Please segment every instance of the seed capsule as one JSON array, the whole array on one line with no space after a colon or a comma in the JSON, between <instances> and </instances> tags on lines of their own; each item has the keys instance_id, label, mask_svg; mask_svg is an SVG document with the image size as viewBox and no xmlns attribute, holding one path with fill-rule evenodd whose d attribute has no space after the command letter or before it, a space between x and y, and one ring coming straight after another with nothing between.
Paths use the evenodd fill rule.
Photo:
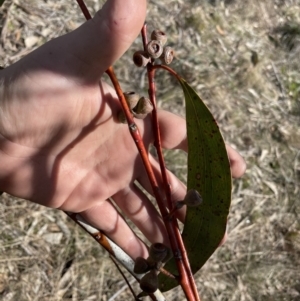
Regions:
<instances>
[{"instance_id":1,"label":"seed capsule","mask_svg":"<svg viewBox=\"0 0 300 301\"><path fill-rule=\"evenodd\" d=\"M136 93L133 91L129 91L131 92L124 92L124 96L128 105L130 109L133 109L137 104L140 98L140 96Z\"/></svg>"},{"instance_id":2,"label":"seed capsule","mask_svg":"<svg viewBox=\"0 0 300 301\"><path fill-rule=\"evenodd\" d=\"M136 51L133 56L133 60L134 64L138 67L144 67L150 62L150 58L149 54L145 51Z\"/></svg>"},{"instance_id":3,"label":"seed capsule","mask_svg":"<svg viewBox=\"0 0 300 301\"><path fill-rule=\"evenodd\" d=\"M142 119L146 118L147 115L153 110L153 106L151 102L148 98L142 97L141 97L138 102L137 106L132 110L134 117L138 119Z\"/></svg>"},{"instance_id":4,"label":"seed capsule","mask_svg":"<svg viewBox=\"0 0 300 301\"><path fill-rule=\"evenodd\" d=\"M151 40L157 40L161 42L162 46L164 46L166 44L167 40L167 36L163 31L159 30L154 30L151 34Z\"/></svg>"},{"instance_id":5,"label":"seed capsule","mask_svg":"<svg viewBox=\"0 0 300 301\"><path fill-rule=\"evenodd\" d=\"M155 270L151 270L141 278L140 283L140 288L145 292L149 294L153 293L157 290L158 286L158 279L157 274Z\"/></svg>"},{"instance_id":6,"label":"seed capsule","mask_svg":"<svg viewBox=\"0 0 300 301\"><path fill-rule=\"evenodd\" d=\"M135 263L134 268L134 272L138 274L142 274L147 272L151 269L150 268L149 264L145 258L141 257L137 257Z\"/></svg>"},{"instance_id":7,"label":"seed capsule","mask_svg":"<svg viewBox=\"0 0 300 301\"><path fill-rule=\"evenodd\" d=\"M159 58L163 52L163 47L160 41L156 40L152 40L147 44L146 49L149 56L155 59Z\"/></svg>"},{"instance_id":8,"label":"seed capsule","mask_svg":"<svg viewBox=\"0 0 300 301\"><path fill-rule=\"evenodd\" d=\"M149 263L150 270L154 269L158 270L163 266L163 262L154 260L153 258L149 256L147 259L148 265Z\"/></svg>"},{"instance_id":9,"label":"seed capsule","mask_svg":"<svg viewBox=\"0 0 300 301\"><path fill-rule=\"evenodd\" d=\"M162 262L167 257L168 253L168 247L161 243L155 243L151 245L149 251L149 257L155 261L156 262Z\"/></svg>"},{"instance_id":10,"label":"seed capsule","mask_svg":"<svg viewBox=\"0 0 300 301\"><path fill-rule=\"evenodd\" d=\"M134 112L138 114L147 114L153 111L153 106L150 100L151 99L149 99L145 97L141 97L138 101L138 102L135 108L134 107Z\"/></svg>"},{"instance_id":11,"label":"seed capsule","mask_svg":"<svg viewBox=\"0 0 300 301\"><path fill-rule=\"evenodd\" d=\"M203 200L202 199L201 194L200 196L199 192L194 189L192 189L188 191L183 201L184 201L186 205L191 207L195 207L201 204Z\"/></svg>"},{"instance_id":12,"label":"seed capsule","mask_svg":"<svg viewBox=\"0 0 300 301\"><path fill-rule=\"evenodd\" d=\"M165 64L168 65L173 61L175 54L173 48L169 46L166 46L163 51L162 55L160 57L161 61Z\"/></svg>"}]
</instances>

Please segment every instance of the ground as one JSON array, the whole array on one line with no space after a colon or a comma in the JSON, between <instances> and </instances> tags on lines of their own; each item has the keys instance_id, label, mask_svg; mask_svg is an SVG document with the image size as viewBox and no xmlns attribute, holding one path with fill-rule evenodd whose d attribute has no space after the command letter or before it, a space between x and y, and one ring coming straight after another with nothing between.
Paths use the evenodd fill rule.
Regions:
<instances>
[{"instance_id":1,"label":"ground","mask_svg":"<svg viewBox=\"0 0 300 301\"><path fill-rule=\"evenodd\" d=\"M149 0L147 20L150 28L160 28L169 34L169 42L176 50L176 59L173 66L202 96L217 120L226 141L240 151L247 163L247 170L243 178L233 181L233 194L228 226L228 238L224 246L220 247L195 277L202 300L239 301L300 300L300 202L300 38L300 0L234 1L158 0ZM0 300L6 301L15 300L131 300L130 293L120 275L107 256L96 243L61 212L45 208L4 194L0 203ZM48 40L72 30L84 22L75 0L7 0L0 12L0 65L8 66ZM143 70L134 68L131 60L132 52L140 47L141 42L139 38L115 67L123 88L146 93ZM184 102L175 82L162 73L157 80L159 87L159 106L179 114L184 115ZM178 152L166 152L168 167L185 181L186 175L186 156ZM167 300L184 300L179 288L166 294ZM104 1L88 0L89 8L94 12L101 7Z\"/></svg>"}]
</instances>

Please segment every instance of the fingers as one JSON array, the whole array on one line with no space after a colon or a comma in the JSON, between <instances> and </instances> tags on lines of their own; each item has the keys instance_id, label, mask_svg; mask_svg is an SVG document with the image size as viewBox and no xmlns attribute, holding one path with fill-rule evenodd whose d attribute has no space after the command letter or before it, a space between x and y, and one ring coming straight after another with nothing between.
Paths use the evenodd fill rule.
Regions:
<instances>
[{"instance_id":1,"label":"fingers","mask_svg":"<svg viewBox=\"0 0 300 301\"><path fill-rule=\"evenodd\" d=\"M231 169L232 175L234 178L238 178L242 176L245 173L246 169L246 164L244 160L239 153L230 146L228 145L226 145L226 147L228 155L230 162Z\"/></svg>"},{"instance_id":2,"label":"fingers","mask_svg":"<svg viewBox=\"0 0 300 301\"><path fill-rule=\"evenodd\" d=\"M154 206L146 196L135 184L131 184L131 186L116 193L113 197L113 199L122 212L133 222L151 243L160 242L169 245L169 239L161 216ZM134 259L139 256L147 257L148 252L146 248L139 238L134 233L112 204L110 201L103 201L89 209L82 212L80 214L88 223L97 228L102 230L105 234L124 250L128 255Z\"/></svg>"},{"instance_id":3,"label":"fingers","mask_svg":"<svg viewBox=\"0 0 300 301\"><path fill-rule=\"evenodd\" d=\"M94 18L73 32L70 36L69 47L76 56L90 66L92 65L94 69L98 71L98 75L102 73L110 66L127 50L138 35L143 25L146 14L146 0L141 0L137 1L133 0L111 0L106 2L102 9L98 11Z\"/></svg>"},{"instance_id":4,"label":"fingers","mask_svg":"<svg viewBox=\"0 0 300 301\"><path fill-rule=\"evenodd\" d=\"M181 149L187 152L188 148L187 143L186 123L184 118L181 117L167 111L159 110L158 113L158 117L160 128L161 133L162 147L166 149Z\"/></svg>"},{"instance_id":5,"label":"fingers","mask_svg":"<svg viewBox=\"0 0 300 301\"><path fill-rule=\"evenodd\" d=\"M147 197L135 184L131 184L128 188L122 190L113 196L113 199L117 205L122 211L141 231L145 236L151 243L158 242L169 244L168 240L168 236L161 216L151 202Z\"/></svg>"},{"instance_id":6,"label":"fingers","mask_svg":"<svg viewBox=\"0 0 300 301\"><path fill-rule=\"evenodd\" d=\"M139 256L146 257L148 253L147 249L142 241L138 239L138 238L125 221L119 214L116 209L111 203L110 201L104 201L79 214L87 221L87 222L96 228L102 231L112 240L124 250L130 257L134 259Z\"/></svg>"}]
</instances>

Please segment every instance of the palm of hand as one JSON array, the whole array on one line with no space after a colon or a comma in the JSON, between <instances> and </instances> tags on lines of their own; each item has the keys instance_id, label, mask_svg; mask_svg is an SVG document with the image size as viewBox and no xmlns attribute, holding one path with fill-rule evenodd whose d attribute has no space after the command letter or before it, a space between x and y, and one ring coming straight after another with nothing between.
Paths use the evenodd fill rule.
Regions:
<instances>
[{"instance_id":1,"label":"palm of hand","mask_svg":"<svg viewBox=\"0 0 300 301\"><path fill-rule=\"evenodd\" d=\"M164 240L166 236L161 219L153 206L142 192L132 183L137 179L147 187L148 183L140 157L126 125L119 123L116 117L120 107L112 88L98 80L79 82L71 76L65 77L60 69L47 67L58 65L48 61L45 67L40 62L38 70L33 68L34 55L14 65L13 68L25 70L16 80L16 84L10 88L7 107L7 111L3 113L8 121L2 129L1 149L6 155L6 164L11 167L16 166L3 183L9 193L47 206L74 212L80 212L92 223L113 236L120 237L120 231L130 239L135 240L134 235L119 217L116 210L107 199L111 197L138 226L151 217L155 226L142 226L146 235L153 238L153 228L156 228L156 240ZM145 126L150 128L150 122L143 121L138 124L147 147L150 143L151 131L144 132ZM128 247L129 253L141 255L145 250L141 244L135 251L131 251L130 242ZM81 64L76 59L72 62L72 66ZM30 58L30 64L26 64Z\"/></svg>"}]
</instances>

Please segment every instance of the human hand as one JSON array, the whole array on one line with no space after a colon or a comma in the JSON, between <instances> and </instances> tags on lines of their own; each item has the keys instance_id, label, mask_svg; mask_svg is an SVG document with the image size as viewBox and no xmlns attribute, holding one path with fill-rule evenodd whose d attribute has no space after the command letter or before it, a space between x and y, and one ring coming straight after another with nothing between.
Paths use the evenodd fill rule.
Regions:
<instances>
[{"instance_id":1,"label":"human hand","mask_svg":"<svg viewBox=\"0 0 300 301\"><path fill-rule=\"evenodd\" d=\"M151 192L145 171L137 150L126 125L118 123L116 119L120 106L113 89L100 81L101 74L126 51L138 34L144 22L146 11L146 1L122 0L110 0L95 17L73 32L48 43L0 73L0 164L0 189L13 195L50 207L72 212L79 212L87 221L103 231L132 257L143 256L147 253L146 249L120 216L114 206L108 199L112 198L117 205L141 230L150 241L155 242L168 240L162 220L155 208L142 191L134 184L135 180ZM168 112L160 111L159 116L164 148L180 148L187 151L185 120ZM240 176L244 170L244 161L233 149L228 148L233 176ZM174 175L169 173L174 201L182 199L187 189ZM149 118L137 122L147 148L153 139ZM156 161L150 156L154 169L158 168Z\"/></svg>"}]
</instances>

